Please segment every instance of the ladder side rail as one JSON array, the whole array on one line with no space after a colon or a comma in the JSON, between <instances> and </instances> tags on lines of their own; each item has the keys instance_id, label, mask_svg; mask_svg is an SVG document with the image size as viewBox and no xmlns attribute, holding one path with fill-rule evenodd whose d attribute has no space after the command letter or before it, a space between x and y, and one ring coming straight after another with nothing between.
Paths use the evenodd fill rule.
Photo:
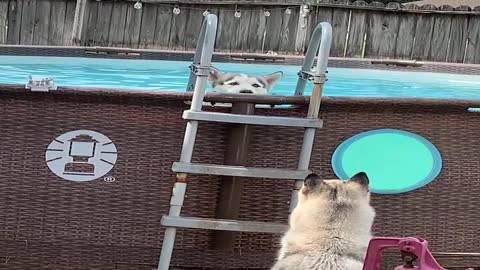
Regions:
<instances>
[{"instance_id":1,"label":"ladder side rail","mask_svg":"<svg viewBox=\"0 0 480 270\"><path fill-rule=\"evenodd\" d=\"M210 14L205 17L202 29L205 28L203 40L202 47L199 58L199 66L197 67L196 74L197 78L195 84L194 91L190 108L191 111L201 111L205 94L205 91L210 70L211 62L214 49L217 27L217 18L215 14ZM180 162L184 162L188 163L191 162L196 135L198 127L198 121L188 121L185 133L180 160Z\"/></svg>"},{"instance_id":2,"label":"ladder side rail","mask_svg":"<svg viewBox=\"0 0 480 270\"><path fill-rule=\"evenodd\" d=\"M202 22L202 26L197 43L193 60L192 64L190 67L190 71L189 80L187 86L187 91L194 91L195 84L197 79L197 76L195 72L195 66L196 66L200 65L200 61L203 50L205 43L205 39L207 28L208 27L203 27L203 23Z\"/></svg>"},{"instance_id":3,"label":"ladder side rail","mask_svg":"<svg viewBox=\"0 0 480 270\"><path fill-rule=\"evenodd\" d=\"M294 95L303 95L308 79L308 75L312 70L315 58L321 42L322 33L321 28L323 27L319 23L314 30L307 49L302 67L299 73L298 72L299 77L297 83Z\"/></svg>"},{"instance_id":4,"label":"ladder side rail","mask_svg":"<svg viewBox=\"0 0 480 270\"><path fill-rule=\"evenodd\" d=\"M194 92L190 109L193 111L201 111L205 92L206 85L209 74L215 41L218 21L217 16L213 14L209 14L205 18L202 24L201 36L199 38L200 49L197 49L193 67L196 70L192 70L195 74L195 83ZM175 217L179 217L182 208L186 190L186 174L177 174L176 181L174 185L170 202L169 216ZM157 270L168 270L169 268L174 246L176 232L176 228L172 227L167 227L165 231ZM198 121L188 121L184 137L180 161L190 163L192 158L194 145L198 127ZM195 65L196 61L198 61L198 65Z\"/></svg>"},{"instance_id":5,"label":"ladder side rail","mask_svg":"<svg viewBox=\"0 0 480 270\"><path fill-rule=\"evenodd\" d=\"M313 80L314 85L312 91L307 116L307 118L318 118L320 110L321 99L323 88L323 84L325 83L326 73L332 40L332 29L330 24L326 22L319 23L314 31L312 37L320 40L319 44L317 62ZM308 170L315 137L316 128L305 128L304 136L298 164L298 170ZM295 183L290 202L290 211L293 211L297 204L298 200L298 192L302 186L304 180L297 180ZM316 40L309 43L317 44Z\"/></svg>"}]
</instances>

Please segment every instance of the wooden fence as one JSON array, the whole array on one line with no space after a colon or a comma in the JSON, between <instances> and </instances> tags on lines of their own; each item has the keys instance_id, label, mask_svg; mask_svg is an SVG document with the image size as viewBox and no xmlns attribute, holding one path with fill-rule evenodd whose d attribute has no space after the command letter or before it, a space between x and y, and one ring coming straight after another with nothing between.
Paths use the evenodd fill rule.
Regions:
<instances>
[{"instance_id":1,"label":"wooden fence","mask_svg":"<svg viewBox=\"0 0 480 270\"><path fill-rule=\"evenodd\" d=\"M216 51L265 53L269 51L290 54L303 54L310 35L317 22L326 21L332 24L334 34L331 55L336 57L415 59L430 61L466 63L480 63L480 7L473 8L461 7L455 9L449 6L443 7L390 4L386 6L379 3L367 4L361 1L356 2L324 0L307 1L295 0L278 0L274 6L270 1L246 0L242 1L214 0L181 1L151 0L144 2L141 9L134 8L134 1L44 0L0 0L0 44L47 45L74 45L189 50L195 47L203 15L206 11L219 15L219 23L216 44Z\"/></svg>"}]
</instances>

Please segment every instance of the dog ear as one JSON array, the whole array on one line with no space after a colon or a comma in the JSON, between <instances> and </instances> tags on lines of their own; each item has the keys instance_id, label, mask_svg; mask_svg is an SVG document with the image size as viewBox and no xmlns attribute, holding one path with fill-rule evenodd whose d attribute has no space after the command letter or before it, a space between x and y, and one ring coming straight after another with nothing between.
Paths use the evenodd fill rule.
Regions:
<instances>
[{"instance_id":1,"label":"dog ear","mask_svg":"<svg viewBox=\"0 0 480 270\"><path fill-rule=\"evenodd\" d=\"M208 81L212 84L220 80L220 79L223 74L223 73L218 70L219 69L215 69L217 68L211 70L208 78Z\"/></svg>"},{"instance_id":2,"label":"dog ear","mask_svg":"<svg viewBox=\"0 0 480 270\"><path fill-rule=\"evenodd\" d=\"M283 72L280 71L273 73L262 77L267 81L268 85L269 88L273 86L283 75Z\"/></svg>"},{"instance_id":3,"label":"dog ear","mask_svg":"<svg viewBox=\"0 0 480 270\"><path fill-rule=\"evenodd\" d=\"M369 183L369 179L366 173L364 172L359 172L350 178L350 181L355 182L368 189Z\"/></svg>"},{"instance_id":4,"label":"dog ear","mask_svg":"<svg viewBox=\"0 0 480 270\"><path fill-rule=\"evenodd\" d=\"M324 182L318 174L314 173L310 173L309 176L308 174L304 180L304 186L309 190L310 190L316 187L316 186L324 184Z\"/></svg>"}]
</instances>

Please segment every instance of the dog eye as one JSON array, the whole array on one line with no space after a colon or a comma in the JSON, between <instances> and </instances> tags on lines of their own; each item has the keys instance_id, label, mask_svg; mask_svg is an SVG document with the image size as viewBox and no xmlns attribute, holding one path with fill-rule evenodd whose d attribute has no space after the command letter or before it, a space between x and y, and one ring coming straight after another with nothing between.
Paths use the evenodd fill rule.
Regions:
<instances>
[{"instance_id":1,"label":"dog eye","mask_svg":"<svg viewBox=\"0 0 480 270\"><path fill-rule=\"evenodd\" d=\"M239 83L237 82L232 82L228 84L234 86L236 85L239 85Z\"/></svg>"},{"instance_id":2,"label":"dog eye","mask_svg":"<svg viewBox=\"0 0 480 270\"><path fill-rule=\"evenodd\" d=\"M255 83L256 84L252 84L253 87L257 88L262 87L260 85Z\"/></svg>"}]
</instances>

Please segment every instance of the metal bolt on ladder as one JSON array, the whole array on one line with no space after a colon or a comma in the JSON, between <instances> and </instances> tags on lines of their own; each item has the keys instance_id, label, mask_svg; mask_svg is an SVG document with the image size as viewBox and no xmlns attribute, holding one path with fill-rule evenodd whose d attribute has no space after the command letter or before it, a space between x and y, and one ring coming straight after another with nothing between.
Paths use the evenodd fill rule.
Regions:
<instances>
[{"instance_id":1,"label":"metal bolt on ladder","mask_svg":"<svg viewBox=\"0 0 480 270\"><path fill-rule=\"evenodd\" d=\"M310 41L302 69L300 72L295 94L302 95L307 81L313 81L314 85L306 118L278 117L210 112L202 111L202 108L207 80L210 71L217 26L217 16L209 13L204 19L193 62L188 86L188 90L194 89L190 110L183 112L183 118L188 120L183 143L180 161L173 164L172 170L177 173L170 203L170 209L168 215L162 217L161 224L166 227L159 263L157 270L169 270L175 240L176 228L190 228L216 230L246 232L281 233L286 230L286 225L273 223L217 219L211 219L191 217L180 217L186 190L187 173L262 178L285 179L296 180L292 196L290 210L293 210L297 202L297 193L305 177L310 171L308 170L316 129L322 127L322 121L318 119L323 85L326 79L326 71L332 38L332 30L330 24L323 22L317 25ZM199 121L208 121L229 123L279 126L301 127L305 128L304 137L297 170L269 168L255 168L239 166L223 165L195 164L191 162ZM318 50L318 57L316 68L312 73L312 67Z\"/></svg>"}]
</instances>

